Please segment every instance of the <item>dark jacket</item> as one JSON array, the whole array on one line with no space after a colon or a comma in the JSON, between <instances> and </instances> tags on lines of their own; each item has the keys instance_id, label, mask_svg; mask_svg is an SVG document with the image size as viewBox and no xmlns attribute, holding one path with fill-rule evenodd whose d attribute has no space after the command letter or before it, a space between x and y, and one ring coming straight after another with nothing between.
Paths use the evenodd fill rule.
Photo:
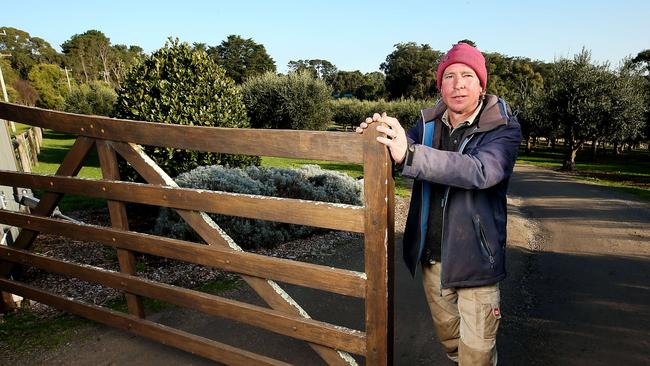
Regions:
<instances>
[{"instance_id":1,"label":"dark jacket","mask_svg":"<svg viewBox=\"0 0 650 366\"><path fill-rule=\"evenodd\" d=\"M441 101L434 108L422 110L420 120L406 133L411 146L404 161L401 175L415 179L404 236L404 259L413 276L425 246L426 230L442 230L441 253L442 274L441 279L443 288L458 287L469 287L493 284L506 277L505 255L507 216L506 194L509 180L512 173L521 139L521 129L517 120L503 100L492 95L487 95L482 110L475 121L464 133L458 152L444 151L430 147L435 144L435 131L441 129L441 119L446 107ZM427 228L430 204L442 204L442 227ZM442 202L431 203L432 189L444 189Z\"/></svg>"}]
</instances>

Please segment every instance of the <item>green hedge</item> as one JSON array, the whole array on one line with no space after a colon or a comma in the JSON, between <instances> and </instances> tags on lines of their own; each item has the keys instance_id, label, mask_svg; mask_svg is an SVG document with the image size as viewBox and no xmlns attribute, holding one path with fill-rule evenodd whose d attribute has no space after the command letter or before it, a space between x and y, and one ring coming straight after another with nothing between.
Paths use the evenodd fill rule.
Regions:
<instances>
[{"instance_id":1,"label":"green hedge","mask_svg":"<svg viewBox=\"0 0 650 366\"><path fill-rule=\"evenodd\" d=\"M434 105L436 101L430 100L402 99L388 102L383 100L375 101L364 101L353 98L338 99L331 100L329 106L333 113L333 119L336 124L345 127L355 127L366 118L370 116L374 113L380 113L385 112L389 115L398 119L405 129L413 125L420 115L422 109L430 107Z\"/></svg>"}]
</instances>

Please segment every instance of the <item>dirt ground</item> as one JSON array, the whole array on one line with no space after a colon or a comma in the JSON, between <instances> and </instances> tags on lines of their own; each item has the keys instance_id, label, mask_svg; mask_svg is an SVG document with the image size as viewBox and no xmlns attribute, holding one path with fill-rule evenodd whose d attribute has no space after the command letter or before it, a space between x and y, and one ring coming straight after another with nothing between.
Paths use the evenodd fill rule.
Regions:
<instances>
[{"instance_id":1,"label":"dirt ground","mask_svg":"<svg viewBox=\"0 0 650 366\"><path fill-rule=\"evenodd\" d=\"M508 278L501 284L503 317L498 340L500 365L650 365L650 205L639 202L633 197L571 178L556 172L530 166L517 166L511 185L509 204L509 227ZM79 330L78 335L68 343L54 350L45 350L24 355L0 355L0 364L67 365L215 365L210 361L124 332L99 325L92 325ZM398 213L395 278L395 365L451 365L436 342L419 278L413 281L401 261L401 230L407 207L402 201L398 206ZM299 365L323 365L306 344L235 323L185 310L174 309L151 316L153 320ZM363 302L343 296L325 295L321 292L292 286L283 286L314 318L358 329L363 329ZM363 269L363 251L360 239L352 238L339 244L337 251L316 260L339 267L359 270ZM263 303L246 285L228 292L225 296L256 304Z\"/></svg>"}]
</instances>

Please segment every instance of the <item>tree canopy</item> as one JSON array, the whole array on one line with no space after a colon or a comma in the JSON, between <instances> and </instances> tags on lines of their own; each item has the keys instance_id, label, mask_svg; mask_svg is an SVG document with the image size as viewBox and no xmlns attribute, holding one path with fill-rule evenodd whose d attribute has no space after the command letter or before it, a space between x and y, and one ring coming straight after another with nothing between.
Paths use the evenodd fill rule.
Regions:
<instances>
[{"instance_id":1,"label":"tree canopy","mask_svg":"<svg viewBox=\"0 0 650 366\"><path fill-rule=\"evenodd\" d=\"M43 63L58 64L61 60L61 56L48 42L41 38L31 36L27 32L11 27L2 27L2 31L7 34L0 37L0 53L5 54L10 54L9 59L13 68L18 71L22 78L26 79L30 70L34 65Z\"/></svg>"},{"instance_id":2,"label":"tree canopy","mask_svg":"<svg viewBox=\"0 0 650 366\"><path fill-rule=\"evenodd\" d=\"M277 75L271 72L248 79L241 87L253 128L301 129L318 130L324 130L332 118L328 106L328 102L331 98L331 88L322 80L316 79L307 71L289 73L288 75Z\"/></svg>"},{"instance_id":3,"label":"tree canopy","mask_svg":"<svg viewBox=\"0 0 650 366\"><path fill-rule=\"evenodd\" d=\"M331 86L336 77L338 70L334 64L327 60L319 59L310 59L308 60L303 60L291 61L288 63L288 67L291 72L300 72L307 71L313 77L324 81L326 84Z\"/></svg>"},{"instance_id":4,"label":"tree canopy","mask_svg":"<svg viewBox=\"0 0 650 366\"><path fill-rule=\"evenodd\" d=\"M385 97L385 88L384 84L385 78L381 72L373 72L364 74L357 70L353 71L338 71L332 85L334 95L339 97L348 96L353 96L362 100L376 100Z\"/></svg>"},{"instance_id":5,"label":"tree canopy","mask_svg":"<svg viewBox=\"0 0 650 366\"><path fill-rule=\"evenodd\" d=\"M39 64L32 67L28 75L28 79L36 90L39 96L36 105L43 108L59 110L63 108L64 101L69 92L63 71L58 65L48 64Z\"/></svg>"},{"instance_id":6,"label":"tree canopy","mask_svg":"<svg viewBox=\"0 0 650 366\"><path fill-rule=\"evenodd\" d=\"M226 70L226 75L233 79L238 85L251 76L260 75L270 71L275 73L276 69L274 60L270 57L263 45L257 43L250 38L245 39L237 35L229 35L219 46L207 48L208 54L214 58L218 64ZM205 44L195 43L195 48L205 48Z\"/></svg>"},{"instance_id":7,"label":"tree canopy","mask_svg":"<svg viewBox=\"0 0 650 366\"><path fill-rule=\"evenodd\" d=\"M135 64L143 55L143 50L140 46L111 45L110 39L100 31L96 30L89 30L81 34L76 34L62 44L62 49L65 56L64 62L66 67L70 67L74 78L80 82L87 83L98 80L120 87L123 80L129 67Z\"/></svg>"},{"instance_id":8,"label":"tree canopy","mask_svg":"<svg viewBox=\"0 0 650 366\"><path fill-rule=\"evenodd\" d=\"M396 44L393 52L387 56L386 61L380 65L380 69L385 73L386 77L385 84L389 97L393 99L407 97L422 99L432 98L436 93L436 67L443 53L439 51L433 50L430 46L425 44L419 45L413 42Z\"/></svg>"},{"instance_id":9,"label":"tree canopy","mask_svg":"<svg viewBox=\"0 0 650 366\"><path fill-rule=\"evenodd\" d=\"M572 59L562 59L554 63L547 84L544 109L549 119L555 122L555 127L562 129L567 148L567 154L565 158L564 169L569 170L575 169L575 159L577 151L588 141L595 141L605 136L621 141L638 135L643 125L645 106L645 94L639 89L638 82L640 76L625 68L616 72L611 71L608 64L596 64L592 62L590 52L584 49Z\"/></svg>"}]
</instances>

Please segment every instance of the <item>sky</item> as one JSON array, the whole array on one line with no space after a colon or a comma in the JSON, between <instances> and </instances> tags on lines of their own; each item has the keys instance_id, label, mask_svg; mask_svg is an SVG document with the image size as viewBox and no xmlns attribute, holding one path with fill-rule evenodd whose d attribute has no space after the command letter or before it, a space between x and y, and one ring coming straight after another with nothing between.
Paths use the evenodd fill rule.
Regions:
<instances>
[{"instance_id":1,"label":"sky","mask_svg":"<svg viewBox=\"0 0 650 366\"><path fill-rule=\"evenodd\" d=\"M5 0L0 7L0 27L7 26L24 30L32 36L43 38L60 52L60 45L74 35L93 29L101 31L115 44L138 45L148 53L162 47L170 36L189 43L199 42L216 47L232 33L264 45L280 72L286 72L288 61L303 59L326 59L340 70L369 72L377 70L398 43L411 42L430 45L435 50L446 51L459 40L469 39L475 42L479 50L549 62L562 58L571 58L584 47L591 51L594 62L617 66L622 59L650 48L650 1L555 0L537 1L397 1L286 1L278 0L256 1L237 0L223 1L165 1L112 0L108 1L51 1Z\"/></svg>"}]
</instances>

